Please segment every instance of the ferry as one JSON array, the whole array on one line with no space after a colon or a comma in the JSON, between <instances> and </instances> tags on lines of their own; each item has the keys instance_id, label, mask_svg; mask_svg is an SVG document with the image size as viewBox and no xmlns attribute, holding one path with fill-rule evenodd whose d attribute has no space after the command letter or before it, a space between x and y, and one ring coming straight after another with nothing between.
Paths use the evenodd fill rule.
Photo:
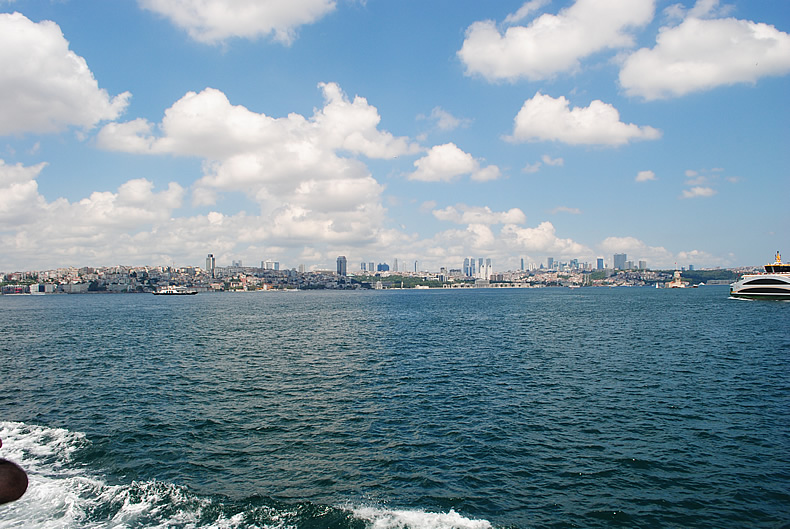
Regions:
<instances>
[{"instance_id":1,"label":"ferry","mask_svg":"<svg viewBox=\"0 0 790 529\"><path fill-rule=\"evenodd\" d=\"M776 251L775 262L764 266L765 272L753 274L744 274L737 282L730 284L730 296L738 298L765 299L783 299L790 300L790 264L782 263L780 253Z\"/></svg>"},{"instance_id":2,"label":"ferry","mask_svg":"<svg viewBox=\"0 0 790 529\"><path fill-rule=\"evenodd\" d=\"M152 292L155 295L194 295L198 292L194 290L188 290L184 287L176 286L168 286Z\"/></svg>"}]
</instances>

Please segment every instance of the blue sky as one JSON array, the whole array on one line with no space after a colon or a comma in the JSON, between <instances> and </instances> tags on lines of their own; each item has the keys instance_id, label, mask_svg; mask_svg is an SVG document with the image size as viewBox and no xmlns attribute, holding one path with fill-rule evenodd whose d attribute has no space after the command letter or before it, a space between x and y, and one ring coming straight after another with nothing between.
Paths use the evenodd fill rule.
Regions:
<instances>
[{"instance_id":1,"label":"blue sky","mask_svg":"<svg viewBox=\"0 0 790 529\"><path fill-rule=\"evenodd\" d=\"M201 264L210 252L221 267L239 259L247 266L272 258L286 267L333 268L337 255L346 255L353 271L360 261L418 263L420 269L460 268L464 257L489 257L498 271L553 259L590 262L622 252L655 268L761 265L779 249L790 255L788 196L790 189L790 13L785 2L666 2L646 0L509 1L259 0L0 1L0 271L72 266Z\"/></svg>"}]
</instances>

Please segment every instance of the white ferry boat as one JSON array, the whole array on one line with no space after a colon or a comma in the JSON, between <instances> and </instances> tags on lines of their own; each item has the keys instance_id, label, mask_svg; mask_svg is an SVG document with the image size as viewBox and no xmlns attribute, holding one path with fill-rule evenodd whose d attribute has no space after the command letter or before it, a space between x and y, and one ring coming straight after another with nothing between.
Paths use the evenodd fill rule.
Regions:
<instances>
[{"instance_id":1,"label":"white ferry boat","mask_svg":"<svg viewBox=\"0 0 790 529\"><path fill-rule=\"evenodd\" d=\"M189 290L184 287L176 286L168 286L152 292L155 295L194 295L198 292L194 290Z\"/></svg>"},{"instance_id":2,"label":"white ferry boat","mask_svg":"<svg viewBox=\"0 0 790 529\"><path fill-rule=\"evenodd\" d=\"M730 285L730 295L739 298L766 299L785 299L790 300L790 264L781 263L781 254L777 251L774 263L764 265L765 273L747 274L743 275L740 280Z\"/></svg>"}]
</instances>

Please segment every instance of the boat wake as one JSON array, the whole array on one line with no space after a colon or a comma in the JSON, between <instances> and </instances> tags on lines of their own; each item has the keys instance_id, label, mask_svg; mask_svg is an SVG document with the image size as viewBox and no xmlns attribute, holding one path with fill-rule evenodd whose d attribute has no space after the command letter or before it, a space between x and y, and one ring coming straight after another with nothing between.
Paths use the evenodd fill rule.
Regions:
<instances>
[{"instance_id":1,"label":"boat wake","mask_svg":"<svg viewBox=\"0 0 790 529\"><path fill-rule=\"evenodd\" d=\"M25 469L29 477L29 488L20 500L0 507L0 529L24 527L33 529L100 528L265 528L278 529L308 527L334 528L411 529L491 529L491 524L484 520L469 519L451 510L445 513L434 513L417 510L400 510L360 505L328 506L307 502L289 504L257 496L238 501L222 496L209 496L197 494L182 486L158 481L133 482L124 484L109 484L100 472L75 463L75 455L91 446L84 434L63 429L0 421L1 457L14 461Z\"/></svg>"}]
</instances>

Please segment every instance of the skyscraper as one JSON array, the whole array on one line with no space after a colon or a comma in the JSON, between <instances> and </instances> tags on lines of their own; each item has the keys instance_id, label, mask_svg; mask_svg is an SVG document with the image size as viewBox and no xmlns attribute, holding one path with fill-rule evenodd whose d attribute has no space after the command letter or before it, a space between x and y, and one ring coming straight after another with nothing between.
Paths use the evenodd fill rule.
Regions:
<instances>
[{"instance_id":1,"label":"skyscraper","mask_svg":"<svg viewBox=\"0 0 790 529\"><path fill-rule=\"evenodd\" d=\"M550 271L551 270L554 268L554 258L552 257L548 257L547 260L547 267Z\"/></svg>"},{"instance_id":2,"label":"skyscraper","mask_svg":"<svg viewBox=\"0 0 790 529\"><path fill-rule=\"evenodd\" d=\"M347 260L345 256L338 256L337 261L337 274L342 277L347 276Z\"/></svg>"},{"instance_id":3,"label":"skyscraper","mask_svg":"<svg viewBox=\"0 0 790 529\"><path fill-rule=\"evenodd\" d=\"M604 259L602 258L597 258L597 269L599 270L603 270L604 268Z\"/></svg>"},{"instance_id":4,"label":"skyscraper","mask_svg":"<svg viewBox=\"0 0 790 529\"><path fill-rule=\"evenodd\" d=\"M214 277L215 263L215 259L213 255L214 254L208 254L206 260L206 271L209 273L212 278Z\"/></svg>"},{"instance_id":5,"label":"skyscraper","mask_svg":"<svg viewBox=\"0 0 790 529\"><path fill-rule=\"evenodd\" d=\"M613 259L613 269L625 270L626 266L627 254L623 253L624 254L614 254Z\"/></svg>"}]
</instances>

